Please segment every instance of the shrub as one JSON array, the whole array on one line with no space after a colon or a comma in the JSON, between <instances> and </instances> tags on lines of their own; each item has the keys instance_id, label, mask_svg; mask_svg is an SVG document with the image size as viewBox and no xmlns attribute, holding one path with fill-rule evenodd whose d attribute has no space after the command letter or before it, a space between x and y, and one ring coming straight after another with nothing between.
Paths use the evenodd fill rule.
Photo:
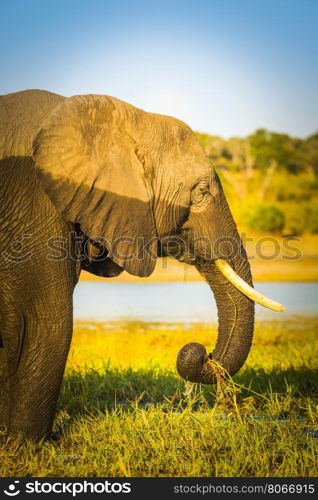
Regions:
<instances>
[{"instance_id":1,"label":"shrub","mask_svg":"<svg viewBox=\"0 0 318 500\"><path fill-rule=\"evenodd\" d=\"M285 223L285 232L289 234L295 235L299 235L303 233L307 229L308 221L308 211L307 207L300 203L296 204L284 203Z\"/></svg>"},{"instance_id":2,"label":"shrub","mask_svg":"<svg viewBox=\"0 0 318 500\"><path fill-rule=\"evenodd\" d=\"M276 207L272 205L264 203L259 203L253 206L246 214L246 223L250 229L261 233L266 232L278 233L282 231L284 227L285 222L285 218L283 213Z\"/></svg>"},{"instance_id":3,"label":"shrub","mask_svg":"<svg viewBox=\"0 0 318 500\"><path fill-rule=\"evenodd\" d=\"M318 209L316 208L312 210L311 210L308 217L308 221L307 223L309 232L314 233L318 233Z\"/></svg>"}]
</instances>

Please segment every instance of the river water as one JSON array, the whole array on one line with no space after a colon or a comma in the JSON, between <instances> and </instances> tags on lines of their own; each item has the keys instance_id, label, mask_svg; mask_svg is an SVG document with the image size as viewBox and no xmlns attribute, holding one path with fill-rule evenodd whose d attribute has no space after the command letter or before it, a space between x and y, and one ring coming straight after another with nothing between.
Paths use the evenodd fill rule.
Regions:
<instances>
[{"instance_id":1,"label":"river water","mask_svg":"<svg viewBox=\"0 0 318 500\"><path fill-rule=\"evenodd\" d=\"M203 282L194 282L124 283L118 282L84 281L77 284L74 295L74 318L84 320L108 321L127 320L174 322L215 322L217 318L217 311L213 296L207 284ZM318 283L270 282L260 282L254 284L255 288L266 295L285 305L284 313L275 312L256 305L256 319L270 319L283 320L291 315L301 315L312 316L318 313Z\"/></svg>"}]
</instances>

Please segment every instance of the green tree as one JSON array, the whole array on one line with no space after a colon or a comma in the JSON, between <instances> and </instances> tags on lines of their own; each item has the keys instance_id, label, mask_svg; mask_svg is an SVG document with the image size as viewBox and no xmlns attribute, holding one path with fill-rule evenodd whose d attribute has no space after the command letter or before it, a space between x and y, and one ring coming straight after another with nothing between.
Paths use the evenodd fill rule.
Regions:
<instances>
[{"instance_id":1,"label":"green tree","mask_svg":"<svg viewBox=\"0 0 318 500\"><path fill-rule=\"evenodd\" d=\"M291 173L297 173L305 169L304 158L302 150L302 140L293 138L286 134L271 132L264 129L259 129L253 134L249 136L249 140L251 147L251 153L255 158L256 166L262 170L266 170L273 161L276 161L279 168L285 168Z\"/></svg>"}]
</instances>

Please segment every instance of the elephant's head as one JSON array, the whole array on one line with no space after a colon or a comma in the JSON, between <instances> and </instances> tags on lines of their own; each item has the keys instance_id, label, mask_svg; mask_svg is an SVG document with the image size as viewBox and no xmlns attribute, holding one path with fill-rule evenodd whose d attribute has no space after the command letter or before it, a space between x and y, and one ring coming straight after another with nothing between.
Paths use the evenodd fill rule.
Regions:
<instances>
[{"instance_id":1,"label":"elephant's head","mask_svg":"<svg viewBox=\"0 0 318 500\"><path fill-rule=\"evenodd\" d=\"M80 230L92 241L101 241L108 251L107 259L119 270L124 269L137 276L149 276L153 270L157 256L171 254L180 260L194 264L210 285L217 303L219 320L219 332L215 349L209 357L201 344L189 344L179 351L177 366L179 373L192 382L212 383L215 378L211 359L220 362L231 375L239 370L246 358L252 342L254 318L254 302L257 298L253 289L248 261L217 175L196 137L188 126L174 118L148 113L111 97L95 95L66 98L45 121L34 143L34 157L41 181L47 193L63 217L80 226Z\"/></svg>"}]
</instances>

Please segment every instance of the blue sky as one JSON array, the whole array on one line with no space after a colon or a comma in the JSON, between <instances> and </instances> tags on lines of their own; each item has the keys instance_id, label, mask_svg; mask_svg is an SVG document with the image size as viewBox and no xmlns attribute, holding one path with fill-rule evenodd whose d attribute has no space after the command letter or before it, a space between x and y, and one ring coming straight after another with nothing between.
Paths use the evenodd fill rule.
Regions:
<instances>
[{"instance_id":1,"label":"blue sky","mask_svg":"<svg viewBox=\"0 0 318 500\"><path fill-rule=\"evenodd\" d=\"M161 0L157 2L150 0L50 0L2 0L0 4L0 93L6 93L28 88L42 88L66 95L86 93L101 93L115 96L146 110L175 116L187 122L193 129L225 137L246 135L261 127L303 137L318 131L318 0Z\"/></svg>"}]
</instances>

